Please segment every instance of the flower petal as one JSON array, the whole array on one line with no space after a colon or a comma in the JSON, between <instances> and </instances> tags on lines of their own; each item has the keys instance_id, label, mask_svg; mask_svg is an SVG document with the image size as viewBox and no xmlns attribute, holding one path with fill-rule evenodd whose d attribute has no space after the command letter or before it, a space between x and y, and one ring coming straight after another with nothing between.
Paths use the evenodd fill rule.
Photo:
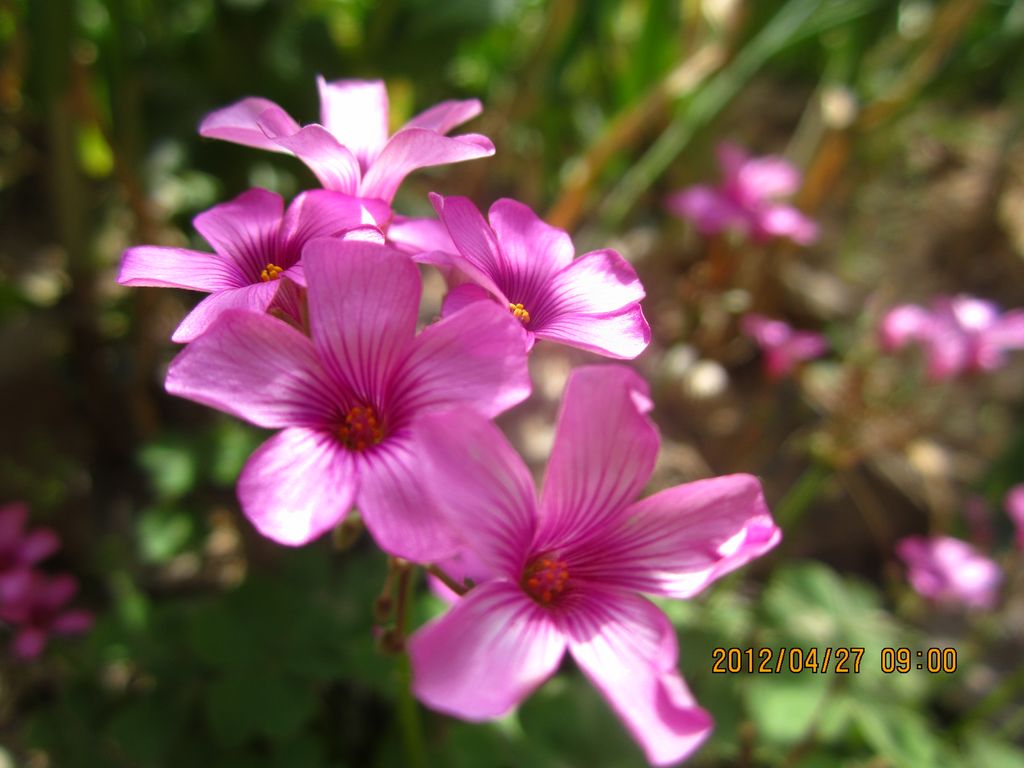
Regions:
<instances>
[{"instance_id":1,"label":"flower petal","mask_svg":"<svg viewBox=\"0 0 1024 768\"><path fill-rule=\"evenodd\" d=\"M983 343L987 346L993 346L1000 350L1011 349L1024 349L1024 310L1012 310L1007 312L995 321L992 327L982 334Z\"/></svg>"},{"instance_id":2,"label":"flower petal","mask_svg":"<svg viewBox=\"0 0 1024 768\"><path fill-rule=\"evenodd\" d=\"M267 136L259 126L260 119L273 120L278 124L287 127L286 134L298 131L300 126L277 104L264 98L250 97L210 113L200 122L199 131L201 136L229 141L238 144L276 152L287 152L282 147Z\"/></svg>"},{"instance_id":3,"label":"flower petal","mask_svg":"<svg viewBox=\"0 0 1024 768\"><path fill-rule=\"evenodd\" d=\"M40 561L50 556L60 548L60 540L55 532L47 528L39 528L30 532L22 541L19 548L20 557L23 563L30 564Z\"/></svg>"},{"instance_id":4,"label":"flower petal","mask_svg":"<svg viewBox=\"0 0 1024 768\"><path fill-rule=\"evenodd\" d=\"M352 195L357 193L361 174L358 162L351 152L341 144L322 126L315 124L304 126L291 133L283 132L280 127L261 119L260 126L273 141L296 156L310 168L324 187L328 189ZM369 198L377 195L364 195Z\"/></svg>"},{"instance_id":5,"label":"flower petal","mask_svg":"<svg viewBox=\"0 0 1024 768\"><path fill-rule=\"evenodd\" d=\"M313 342L328 371L358 397L380 408L393 379L394 372L409 351L415 333L421 289L419 270L407 256L391 248L371 242L319 238L306 245L303 255L304 269L308 285L310 325Z\"/></svg>"},{"instance_id":6,"label":"flower petal","mask_svg":"<svg viewBox=\"0 0 1024 768\"><path fill-rule=\"evenodd\" d=\"M744 315L740 322L740 327L743 333L754 340L760 347L767 349L781 346L791 338L793 330L786 322L754 313Z\"/></svg>"},{"instance_id":7,"label":"flower petal","mask_svg":"<svg viewBox=\"0 0 1024 768\"><path fill-rule=\"evenodd\" d=\"M284 322L269 316L234 310L223 314L217 323L190 344L172 362L167 373L166 388L168 392L218 409L264 427L306 426L315 427L328 423L337 416L339 396L322 369L309 339Z\"/></svg>"},{"instance_id":8,"label":"flower petal","mask_svg":"<svg viewBox=\"0 0 1024 768\"><path fill-rule=\"evenodd\" d=\"M459 544L447 521L422 472L423 461L431 448L403 430L385 438L384 443L359 455L360 488L356 502L367 528L380 548L393 555L417 562L430 562L450 557L458 551Z\"/></svg>"},{"instance_id":9,"label":"flower petal","mask_svg":"<svg viewBox=\"0 0 1024 768\"><path fill-rule=\"evenodd\" d=\"M0 507L0 548L14 547L20 541L29 512L28 508L24 503L16 502Z\"/></svg>"},{"instance_id":10,"label":"flower petal","mask_svg":"<svg viewBox=\"0 0 1024 768\"><path fill-rule=\"evenodd\" d=\"M205 333L216 320L224 313L231 310L244 311L254 314L263 314L272 302L277 289L276 283L268 281L220 291L209 295L199 302L182 321L172 335L172 341L179 343L188 343Z\"/></svg>"},{"instance_id":11,"label":"flower petal","mask_svg":"<svg viewBox=\"0 0 1024 768\"><path fill-rule=\"evenodd\" d=\"M414 256L428 252L440 252L451 254L458 252L445 227L438 219L395 216L387 230L388 242L398 249Z\"/></svg>"},{"instance_id":12,"label":"flower petal","mask_svg":"<svg viewBox=\"0 0 1024 768\"><path fill-rule=\"evenodd\" d=\"M671 195L666 201L666 207L673 213L691 221L703 235L712 235L732 227L745 231L748 227L746 216L731 200L716 189L701 184Z\"/></svg>"},{"instance_id":13,"label":"flower petal","mask_svg":"<svg viewBox=\"0 0 1024 768\"><path fill-rule=\"evenodd\" d=\"M619 254L613 250L600 250L585 254L552 277L550 287L552 305L557 313L578 313L596 315L615 312L644 299L645 291L633 267Z\"/></svg>"},{"instance_id":14,"label":"flower petal","mask_svg":"<svg viewBox=\"0 0 1024 768\"><path fill-rule=\"evenodd\" d=\"M512 302L529 303L546 294L552 277L572 264L575 253L572 242L567 233L544 222L528 206L508 198L496 201L491 207L488 216L502 255L503 279L500 283ZM605 312L620 308L623 304L596 311ZM586 272L587 264L581 269Z\"/></svg>"},{"instance_id":15,"label":"flower petal","mask_svg":"<svg viewBox=\"0 0 1024 768\"><path fill-rule=\"evenodd\" d=\"M452 530L456 531L468 550L495 574L515 579L521 574L534 534L536 519L536 493L529 470L499 429L489 421L475 414L449 412L421 417L415 422L414 429L419 445L430 447L424 453L424 478L431 485Z\"/></svg>"},{"instance_id":16,"label":"flower petal","mask_svg":"<svg viewBox=\"0 0 1024 768\"><path fill-rule=\"evenodd\" d=\"M495 150L490 140L483 136L475 134L447 137L425 128L405 128L392 136L365 175L359 189L362 196L378 198L390 202L405 177L414 170L426 167L465 161L493 155Z\"/></svg>"},{"instance_id":17,"label":"flower petal","mask_svg":"<svg viewBox=\"0 0 1024 768\"><path fill-rule=\"evenodd\" d=\"M389 101L384 81L340 80L328 82L321 76L317 76L317 81L320 100L321 123L337 140L354 154L364 173L384 146L388 138Z\"/></svg>"},{"instance_id":18,"label":"flower petal","mask_svg":"<svg viewBox=\"0 0 1024 768\"><path fill-rule=\"evenodd\" d=\"M744 160L737 169L736 182L745 193L745 197L752 201L788 196L797 191L800 185L800 174L794 166L779 156L770 155Z\"/></svg>"},{"instance_id":19,"label":"flower petal","mask_svg":"<svg viewBox=\"0 0 1024 768\"><path fill-rule=\"evenodd\" d=\"M455 127L479 115L482 111L482 103L476 99L469 100L450 100L439 103L415 116L404 125L401 130L412 128L421 128L431 130L441 134L445 134Z\"/></svg>"},{"instance_id":20,"label":"flower petal","mask_svg":"<svg viewBox=\"0 0 1024 768\"><path fill-rule=\"evenodd\" d=\"M426 327L415 340L411 353L395 377L399 383L394 398L402 409L418 413L450 407L474 411L488 418L492 418L526 399L531 391L524 334L521 324L508 312L491 301L475 303Z\"/></svg>"},{"instance_id":21,"label":"flower petal","mask_svg":"<svg viewBox=\"0 0 1024 768\"><path fill-rule=\"evenodd\" d=\"M483 287L501 300L502 304L508 304L508 299L499 286L507 271L503 255L493 232L476 207L468 198L457 196L444 197L431 192L430 199L457 250L456 254L433 252L430 259L421 254L420 260L458 268L467 278Z\"/></svg>"},{"instance_id":22,"label":"flower petal","mask_svg":"<svg viewBox=\"0 0 1024 768\"><path fill-rule=\"evenodd\" d=\"M24 660L31 660L37 658L45 648L48 639L45 631L36 627L26 627L17 632L13 642L13 651L15 656Z\"/></svg>"},{"instance_id":23,"label":"flower petal","mask_svg":"<svg viewBox=\"0 0 1024 768\"><path fill-rule=\"evenodd\" d=\"M486 301L493 302L493 296L480 286L473 283L463 283L452 288L446 295L442 304L442 317L447 317L470 305L479 301Z\"/></svg>"},{"instance_id":24,"label":"flower petal","mask_svg":"<svg viewBox=\"0 0 1024 768\"><path fill-rule=\"evenodd\" d=\"M589 591L577 593L571 609L560 618L569 638L569 651L583 672L607 700L641 746L651 764L666 765L680 761L697 749L711 731L713 722L709 714L697 705L677 670L677 647L675 633L667 618L659 609L639 596Z\"/></svg>"},{"instance_id":25,"label":"flower petal","mask_svg":"<svg viewBox=\"0 0 1024 768\"><path fill-rule=\"evenodd\" d=\"M265 441L249 458L239 477L237 491L242 510L261 534L281 544L299 546L312 541L342 521L352 507L359 483L352 454L327 432L291 427Z\"/></svg>"},{"instance_id":26,"label":"flower petal","mask_svg":"<svg viewBox=\"0 0 1024 768\"><path fill-rule=\"evenodd\" d=\"M828 343L824 336L818 333L809 331L795 331L791 339L784 346L789 357L795 361L801 361L813 359L821 356L828 350Z\"/></svg>"},{"instance_id":27,"label":"flower petal","mask_svg":"<svg viewBox=\"0 0 1024 768\"><path fill-rule=\"evenodd\" d=\"M119 274L117 279L120 284L128 286L168 287L211 292L248 284L249 280L232 260L218 254L187 249L155 246L138 246L126 250L123 255Z\"/></svg>"},{"instance_id":28,"label":"flower petal","mask_svg":"<svg viewBox=\"0 0 1024 768\"><path fill-rule=\"evenodd\" d=\"M794 207L783 205L775 205L756 213L755 237L787 237L800 245L809 245L817 240L819 232L818 225Z\"/></svg>"},{"instance_id":29,"label":"flower petal","mask_svg":"<svg viewBox=\"0 0 1024 768\"><path fill-rule=\"evenodd\" d=\"M603 315L589 315L568 313L545 320L542 325L533 329L536 337L562 343L602 355L623 359L633 359L646 349L651 339L651 331L639 304L633 304L620 311Z\"/></svg>"},{"instance_id":30,"label":"flower petal","mask_svg":"<svg viewBox=\"0 0 1024 768\"><path fill-rule=\"evenodd\" d=\"M53 632L61 634L78 634L87 631L92 628L95 621L93 614L87 611L80 610L66 612L55 618L52 627Z\"/></svg>"},{"instance_id":31,"label":"flower petal","mask_svg":"<svg viewBox=\"0 0 1024 768\"><path fill-rule=\"evenodd\" d=\"M288 208L281 229L282 247L295 253L296 261L304 244L314 238L335 236L362 226L385 227L391 215L390 207L380 201L363 199L328 190L310 190L299 194Z\"/></svg>"},{"instance_id":32,"label":"flower petal","mask_svg":"<svg viewBox=\"0 0 1024 768\"><path fill-rule=\"evenodd\" d=\"M620 365L576 367L568 379L558 420L555 439L542 491L540 510L542 531L537 538L545 545L559 545L600 535L641 491L653 470L659 442L657 431L646 414L651 408L647 383L631 369Z\"/></svg>"},{"instance_id":33,"label":"flower petal","mask_svg":"<svg viewBox=\"0 0 1024 768\"><path fill-rule=\"evenodd\" d=\"M248 190L227 203L217 205L195 217L194 226L218 254L231 260L237 265L240 275L246 278L242 284L258 282L260 273L270 262L285 267L291 264L280 264L279 235L284 206L282 198L276 194L260 188Z\"/></svg>"},{"instance_id":34,"label":"flower petal","mask_svg":"<svg viewBox=\"0 0 1024 768\"><path fill-rule=\"evenodd\" d=\"M630 506L617 527L609 529L602 540L591 545L594 556L587 561L588 578L632 591L687 598L697 594L713 581L760 556L777 545L782 537L766 505L759 480L750 475L736 474L693 482L669 488Z\"/></svg>"},{"instance_id":35,"label":"flower petal","mask_svg":"<svg viewBox=\"0 0 1024 768\"><path fill-rule=\"evenodd\" d=\"M535 603L513 584L494 581L475 587L445 615L417 631L408 642L413 675L412 688L417 698L433 709L468 720L477 721L499 717L517 705L556 670L564 653L565 641L545 610Z\"/></svg>"}]
</instances>

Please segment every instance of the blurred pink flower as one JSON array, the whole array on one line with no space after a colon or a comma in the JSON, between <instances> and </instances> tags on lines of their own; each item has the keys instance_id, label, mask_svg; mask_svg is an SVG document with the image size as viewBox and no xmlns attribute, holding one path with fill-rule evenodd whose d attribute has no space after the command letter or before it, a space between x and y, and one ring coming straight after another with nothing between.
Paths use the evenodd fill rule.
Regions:
<instances>
[{"instance_id":1,"label":"blurred pink flower","mask_svg":"<svg viewBox=\"0 0 1024 768\"><path fill-rule=\"evenodd\" d=\"M1024 484L1018 484L1010 489L1005 498L1005 507L1016 528L1016 541L1018 548L1024 550Z\"/></svg>"},{"instance_id":2,"label":"blurred pink flower","mask_svg":"<svg viewBox=\"0 0 1024 768\"><path fill-rule=\"evenodd\" d=\"M1014 310L1001 315L995 303L962 294L951 297L940 297L933 300L930 310L916 305L901 305L890 310L881 321L880 334L882 345L888 351L898 350L912 342L922 343L926 349L929 377L934 380L948 379L960 374L993 370L1003 365L1007 350L1024 348L1024 310Z\"/></svg>"},{"instance_id":3,"label":"blurred pink flower","mask_svg":"<svg viewBox=\"0 0 1024 768\"><path fill-rule=\"evenodd\" d=\"M776 237L786 237L802 245L813 243L818 237L818 225L794 207L776 202L777 198L795 193L799 189L800 175L792 165L778 156L752 157L741 148L731 143L722 143L717 148L718 161L724 178L720 186L695 185L672 195L666 201L667 208L675 214L692 221L703 235L713 235L726 230L735 230L761 243Z\"/></svg>"},{"instance_id":4,"label":"blurred pink flower","mask_svg":"<svg viewBox=\"0 0 1024 768\"><path fill-rule=\"evenodd\" d=\"M326 190L307 191L296 197L286 211L280 195L261 189L250 189L229 202L215 206L194 218L194 226L214 249L213 253L171 247L139 246L126 249L117 281L124 285L180 288L210 293L185 318L173 334L172 340L184 343L192 340L204 332L220 314L231 308L263 312L270 306L280 286L280 278L289 278L304 285L300 258L303 246L314 238L338 235L350 230L362 230L386 224L391 209L377 201L366 201Z\"/></svg>"},{"instance_id":5,"label":"blurred pink flower","mask_svg":"<svg viewBox=\"0 0 1024 768\"><path fill-rule=\"evenodd\" d=\"M955 538L944 536L928 538L920 536L910 536L897 543L896 552L906 565L908 570L907 577L912 587L924 597L938 601L954 602L977 608L992 608L995 603L1002 574L998 565L965 542Z\"/></svg>"},{"instance_id":6,"label":"blurred pink flower","mask_svg":"<svg viewBox=\"0 0 1024 768\"><path fill-rule=\"evenodd\" d=\"M650 344L650 330L639 303L646 293L632 266L614 250L597 250L574 259L575 250L567 233L543 222L529 207L510 199L501 199L490 206L489 223L466 197L431 195L431 199L458 252L433 251L419 255L416 259L457 270L467 282L452 288L445 300L444 314L481 300L495 300L523 323L530 346L536 338L551 340L614 358L635 358Z\"/></svg>"},{"instance_id":7,"label":"blurred pink flower","mask_svg":"<svg viewBox=\"0 0 1024 768\"><path fill-rule=\"evenodd\" d=\"M270 315L230 310L179 354L168 369L167 391L209 405L263 427L281 429L251 456L239 477L238 494L243 511L262 534L285 545L304 545L341 521L355 503L378 544L389 553L420 562L453 555L457 548L425 486L422 463L435 449L429 436L412 430L420 417L440 409L458 409L447 417L446 431L457 433L466 412L491 418L527 398L530 390L522 328L505 311L494 305L477 305L436 322L415 335L421 289L419 269L406 255L380 244L320 238L307 244L302 255L308 284L308 319L312 339Z\"/></svg>"},{"instance_id":8,"label":"blurred pink flower","mask_svg":"<svg viewBox=\"0 0 1024 768\"><path fill-rule=\"evenodd\" d=\"M13 503L0 507L0 602L26 589L32 567L38 562L53 554L59 547L59 539L51 529L37 528L31 531L25 531L25 525L28 515L28 508L22 503Z\"/></svg>"},{"instance_id":9,"label":"blurred pink flower","mask_svg":"<svg viewBox=\"0 0 1024 768\"><path fill-rule=\"evenodd\" d=\"M759 314L748 314L741 319L741 329L743 333L754 340L762 350L765 372L769 378L778 379L786 376L801 362L822 356L828 350L828 344L824 336L815 332L794 330L791 326L781 320L771 319Z\"/></svg>"},{"instance_id":10,"label":"blurred pink flower","mask_svg":"<svg viewBox=\"0 0 1024 768\"><path fill-rule=\"evenodd\" d=\"M557 670L566 649L637 739L653 764L678 762L697 748L712 728L711 717L697 705L677 670L676 632L663 612L638 593L685 598L775 546L781 536L765 504L759 482L751 475L731 475L673 487L639 501L633 501L650 479L659 445L657 430L645 414L651 407L646 382L624 365L577 367L567 383L546 478L538 501L530 472L496 426L477 416L460 417L458 430L449 429L451 415L433 415L416 425L434 443L427 459L427 474L464 546L477 560L477 584L440 618L418 630L409 640L414 692L427 706L475 722L502 716Z\"/></svg>"},{"instance_id":11,"label":"blurred pink flower","mask_svg":"<svg viewBox=\"0 0 1024 768\"><path fill-rule=\"evenodd\" d=\"M467 134L451 137L445 136L450 130L478 115L482 110L479 100L445 101L417 115L390 137L388 132L389 102L384 81L341 80L329 82L318 76L321 123L301 126L280 106L264 98L250 97L208 114L198 127L201 135L261 149L295 155L310 168L325 188L364 198L377 198L390 203L405 176L416 169L485 157L495 154L491 140L479 134Z\"/></svg>"},{"instance_id":12,"label":"blurred pink flower","mask_svg":"<svg viewBox=\"0 0 1024 768\"><path fill-rule=\"evenodd\" d=\"M68 575L48 576L33 570L17 596L0 601L0 619L16 625L17 629L13 644L14 655L26 660L35 658L44 650L49 636L53 634L76 634L89 630L94 622L92 614L83 610L65 610L65 606L74 596L78 588L77 580Z\"/></svg>"}]
</instances>

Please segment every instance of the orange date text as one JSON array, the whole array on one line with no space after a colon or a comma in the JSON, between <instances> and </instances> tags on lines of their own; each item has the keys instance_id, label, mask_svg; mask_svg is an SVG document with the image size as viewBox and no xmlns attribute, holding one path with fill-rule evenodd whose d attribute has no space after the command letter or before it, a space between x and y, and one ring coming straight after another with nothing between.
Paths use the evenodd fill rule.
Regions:
<instances>
[{"instance_id":1,"label":"orange date text","mask_svg":"<svg viewBox=\"0 0 1024 768\"><path fill-rule=\"evenodd\" d=\"M768 647L759 648L715 647L712 651L712 673L725 674L745 673L749 674L809 673L856 674L860 672L861 660L864 653L864 647L826 647L821 648L781 647L776 648Z\"/></svg>"}]
</instances>

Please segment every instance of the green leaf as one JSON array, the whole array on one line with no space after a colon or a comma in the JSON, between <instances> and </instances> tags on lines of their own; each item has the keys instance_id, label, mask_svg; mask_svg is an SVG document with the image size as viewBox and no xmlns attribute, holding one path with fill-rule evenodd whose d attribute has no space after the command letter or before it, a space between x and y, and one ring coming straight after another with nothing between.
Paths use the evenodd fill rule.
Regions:
<instances>
[{"instance_id":1,"label":"green leaf","mask_svg":"<svg viewBox=\"0 0 1024 768\"><path fill-rule=\"evenodd\" d=\"M782 745L793 744L803 738L815 724L827 702L830 684L829 676L810 673L800 674L782 674L776 675L758 675L751 678L746 688L748 713L757 726L759 736Z\"/></svg>"},{"instance_id":2,"label":"green leaf","mask_svg":"<svg viewBox=\"0 0 1024 768\"><path fill-rule=\"evenodd\" d=\"M140 553L144 561L155 563L162 563L182 552L194 532L194 523L192 517L186 512L179 509L151 508L143 512L138 521L136 531Z\"/></svg>"},{"instance_id":3,"label":"green leaf","mask_svg":"<svg viewBox=\"0 0 1024 768\"><path fill-rule=\"evenodd\" d=\"M862 665L868 662L868 653L875 654L884 646L892 646L896 641L895 628L881 606L880 598L874 588L851 578L842 577L826 565L814 562L803 562L781 567L764 593L763 604L769 621L785 636L797 644L824 646L863 647L867 649Z\"/></svg>"},{"instance_id":4,"label":"green leaf","mask_svg":"<svg viewBox=\"0 0 1024 768\"><path fill-rule=\"evenodd\" d=\"M317 699L312 686L272 670L247 669L229 672L214 681L208 692L206 706L207 719L216 738L226 746L237 746L254 737L264 736L273 741L278 742L294 737L312 716L316 708Z\"/></svg>"},{"instance_id":5,"label":"green leaf","mask_svg":"<svg viewBox=\"0 0 1024 768\"><path fill-rule=\"evenodd\" d=\"M223 418L215 425L211 438L213 449L208 471L212 481L219 486L228 487L234 485L243 466L263 438L257 431L240 422Z\"/></svg>"},{"instance_id":6,"label":"green leaf","mask_svg":"<svg viewBox=\"0 0 1024 768\"><path fill-rule=\"evenodd\" d=\"M939 765L939 756L942 750L937 735L933 733L924 717L920 713L905 707L887 705L878 701L862 701L858 702L853 714L856 726L862 737L878 756L886 759L896 768L928 768Z\"/></svg>"},{"instance_id":7,"label":"green leaf","mask_svg":"<svg viewBox=\"0 0 1024 768\"><path fill-rule=\"evenodd\" d=\"M164 499L179 498L193 489L196 478L196 456L189 446L173 441L150 443L140 450L139 462L146 471L157 495Z\"/></svg>"}]
</instances>

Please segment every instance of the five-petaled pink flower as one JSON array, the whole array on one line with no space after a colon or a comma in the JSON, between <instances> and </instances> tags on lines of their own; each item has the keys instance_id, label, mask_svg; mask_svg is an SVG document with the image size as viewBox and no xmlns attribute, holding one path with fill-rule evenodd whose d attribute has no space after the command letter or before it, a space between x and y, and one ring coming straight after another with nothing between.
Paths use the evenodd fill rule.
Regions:
<instances>
[{"instance_id":1,"label":"five-petaled pink flower","mask_svg":"<svg viewBox=\"0 0 1024 768\"><path fill-rule=\"evenodd\" d=\"M535 338L548 339L616 358L635 358L650 342L650 329L639 304L645 293L633 267L616 251L605 249L591 252L576 258L570 237L563 231L544 223L529 207L508 198L495 202L489 210L490 225L467 197L431 195L432 201L458 252L454 254L440 251L418 254L417 260L455 268L464 282L451 290L445 300L445 314L481 300L496 300L523 323L531 347Z\"/></svg>"},{"instance_id":2,"label":"five-petaled pink flower","mask_svg":"<svg viewBox=\"0 0 1024 768\"><path fill-rule=\"evenodd\" d=\"M53 554L59 547L59 539L52 530L45 528L38 528L26 533L25 526L28 515L28 508L22 503L13 503L0 507L0 599L23 589L35 564Z\"/></svg>"},{"instance_id":3,"label":"five-petaled pink flower","mask_svg":"<svg viewBox=\"0 0 1024 768\"><path fill-rule=\"evenodd\" d=\"M122 285L182 288L209 293L178 326L172 337L175 342L188 342L201 335L220 314L230 309L245 309L262 312L271 305L284 277L304 285L300 259L303 246L314 238L337 235L386 223L391 209L377 201L362 200L326 190L314 190L300 193L285 212L282 197L264 189L250 189L227 203L220 204L198 215L193 224L213 248L213 253L171 247L137 246L125 250L118 279Z\"/></svg>"},{"instance_id":4,"label":"five-petaled pink flower","mask_svg":"<svg viewBox=\"0 0 1024 768\"><path fill-rule=\"evenodd\" d=\"M881 343L889 351L897 350L914 341L926 347L929 377L935 381L951 378L960 374L994 370L1004 364L1005 352L1012 349L1024 349L1024 310L1013 310L1001 315L995 303L962 294L951 297L940 297L933 300L930 310L916 305L901 305L890 310L883 319L880 328Z\"/></svg>"},{"instance_id":5,"label":"five-petaled pink flower","mask_svg":"<svg viewBox=\"0 0 1024 768\"><path fill-rule=\"evenodd\" d=\"M364 198L377 198L390 203L405 176L416 169L485 157L495 154L491 140L479 134L445 136L449 131L479 114L483 108L478 100L445 101L414 117L389 138L388 127L389 105L385 84L381 81L342 80L329 82L318 76L321 123L301 126L280 106L264 98L250 97L207 115L198 128L201 135L267 150L295 155L311 169L325 188Z\"/></svg>"},{"instance_id":6,"label":"five-petaled pink flower","mask_svg":"<svg viewBox=\"0 0 1024 768\"><path fill-rule=\"evenodd\" d=\"M818 237L818 226L794 207L776 202L776 198L793 194L799 188L800 175L792 165L778 156L752 157L735 144L723 143L716 150L724 179L719 187L696 185L671 195L665 203L670 211L693 222L703 235L712 235L728 230L734 230L761 243L776 237L786 237L802 245L813 243Z\"/></svg>"},{"instance_id":7,"label":"five-petaled pink flower","mask_svg":"<svg viewBox=\"0 0 1024 768\"><path fill-rule=\"evenodd\" d=\"M796 330L783 321L751 313L741 319L741 331L756 342L762 351L766 375L772 379L778 379L786 376L801 362L819 357L827 351L829 345L823 335L813 332Z\"/></svg>"},{"instance_id":8,"label":"five-petaled pink flower","mask_svg":"<svg viewBox=\"0 0 1024 768\"><path fill-rule=\"evenodd\" d=\"M896 552L908 567L907 577L912 587L922 596L933 600L960 603L969 607L990 608L994 606L1002 576L999 566L967 543L953 537L941 536L928 538L921 536L909 536L897 543Z\"/></svg>"},{"instance_id":9,"label":"five-petaled pink flower","mask_svg":"<svg viewBox=\"0 0 1024 768\"><path fill-rule=\"evenodd\" d=\"M88 630L93 624L93 614L83 610L67 610L66 605L74 596L78 588L77 580L68 575L49 576L33 570L23 586L16 594L5 596L0 603L0 619L18 626L12 647L16 656L27 660L35 658L44 650L50 634L77 634Z\"/></svg>"},{"instance_id":10,"label":"five-petaled pink flower","mask_svg":"<svg viewBox=\"0 0 1024 768\"><path fill-rule=\"evenodd\" d=\"M1018 548L1024 550L1024 484L1018 484L1010 489L1005 498L1005 507L1008 514L1015 526L1016 530L1016 543Z\"/></svg>"},{"instance_id":11,"label":"five-petaled pink flower","mask_svg":"<svg viewBox=\"0 0 1024 768\"><path fill-rule=\"evenodd\" d=\"M659 444L657 430L645 414L651 406L645 381L623 365L577 367L567 383L555 441L539 502L527 466L494 425L477 416L460 417L458 430L447 429L451 416L434 415L417 426L435 442L425 467L454 529L462 535L464 546L489 572L448 613L417 631L409 640L414 694L432 708L474 721L498 717L510 710L557 669L566 649L639 741L651 762L662 765L680 760L697 748L713 726L709 715L696 704L677 670L676 632L663 612L638 593L684 598L695 595L711 581L771 549L781 539L754 476L733 475L676 486L639 501L633 501L651 476Z\"/></svg>"},{"instance_id":12,"label":"five-petaled pink flower","mask_svg":"<svg viewBox=\"0 0 1024 768\"><path fill-rule=\"evenodd\" d=\"M311 338L270 315L230 310L172 361L165 384L169 392L218 408L263 427L284 429L254 452L240 475L237 491L243 510L263 535L290 546L309 542L341 521L355 503L378 544L389 553L419 561L441 559L457 548L424 484L423 461L434 449L430 435L413 431L418 419L437 409L453 409L441 431L458 433L463 417L472 412L491 418L526 398L530 391L522 329L506 312L495 306L478 305L443 319L415 334L421 289L419 269L407 256L384 245L331 238L307 243L302 257L308 285L308 315Z\"/></svg>"}]
</instances>

